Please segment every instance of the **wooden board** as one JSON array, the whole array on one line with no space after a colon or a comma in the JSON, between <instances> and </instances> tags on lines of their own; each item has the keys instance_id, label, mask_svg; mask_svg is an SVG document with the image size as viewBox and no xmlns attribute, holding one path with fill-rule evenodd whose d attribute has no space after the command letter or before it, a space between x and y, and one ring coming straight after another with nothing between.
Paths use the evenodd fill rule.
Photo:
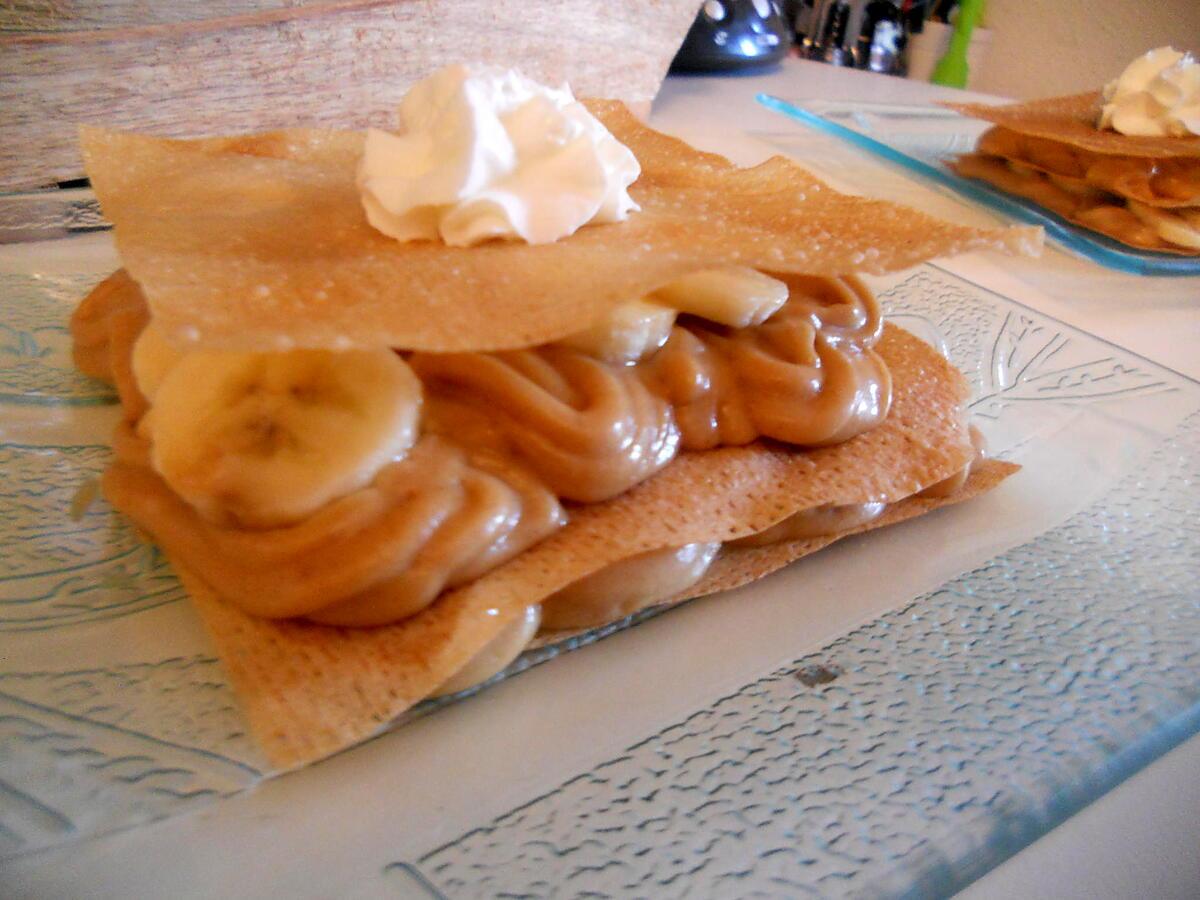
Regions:
<instances>
[{"instance_id":1,"label":"wooden board","mask_svg":"<svg viewBox=\"0 0 1200 900\"><path fill-rule=\"evenodd\" d=\"M536 79L555 84L568 81L578 96L611 97L646 109L697 11L696 0L627 0L623 3L596 3L585 0L530 3L525 0L372 0L281 6L279 0L265 0L266 8L217 18L193 18L201 6L190 0L161 21L131 26L130 21L146 21L156 4L109 0L66 6L47 1L25 0L8 11L0 34L0 191L36 187L83 176L75 139L78 124L90 123L173 136L196 136L296 126L385 127L394 125L395 108L409 85L434 69L453 62L478 62L517 67ZM225 0L214 7L222 11L238 8L239 0ZM97 18L116 25L96 28Z\"/></svg>"}]
</instances>

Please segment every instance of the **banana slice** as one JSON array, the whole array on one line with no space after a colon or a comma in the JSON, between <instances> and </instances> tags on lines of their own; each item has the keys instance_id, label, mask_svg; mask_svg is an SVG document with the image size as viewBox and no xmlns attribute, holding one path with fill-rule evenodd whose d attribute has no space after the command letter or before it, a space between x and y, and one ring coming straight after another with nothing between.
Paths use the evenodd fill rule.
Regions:
<instances>
[{"instance_id":1,"label":"banana slice","mask_svg":"<svg viewBox=\"0 0 1200 900\"><path fill-rule=\"evenodd\" d=\"M132 355L132 370L139 389L145 398L152 402L160 384L167 374L186 353L168 342L156 325L152 321L143 330L134 344Z\"/></svg>"},{"instance_id":2,"label":"banana slice","mask_svg":"<svg viewBox=\"0 0 1200 900\"><path fill-rule=\"evenodd\" d=\"M1130 210L1143 222L1154 229L1162 239L1182 247L1200 250L1200 222L1194 221L1192 216L1180 215L1168 210L1155 208L1131 199L1126 201Z\"/></svg>"},{"instance_id":3,"label":"banana slice","mask_svg":"<svg viewBox=\"0 0 1200 900\"><path fill-rule=\"evenodd\" d=\"M676 317L676 310L637 299L615 307L607 317L590 328L565 338L560 343L608 362L617 363L633 362L660 348L668 339Z\"/></svg>"},{"instance_id":4,"label":"banana slice","mask_svg":"<svg viewBox=\"0 0 1200 900\"><path fill-rule=\"evenodd\" d=\"M728 326L738 328L761 324L782 307L788 297L787 284L749 268L742 266L696 272L676 280L652 293L647 299L670 308Z\"/></svg>"},{"instance_id":5,"label":"banana slice","mask_svg":"<svg viewBox=\"0 0 1200 900\"><path fill-rule=\"evenodd\" d=\"M677 312L689 313L729 327L746 327L762 323L777 311L788 299L788 285L750 268L732 267L697 272L683 277L641 299L617 306L604 320L559 342L608 362L621 363L637 361L658 349L668 340Z\"/></svg>"},{"instance_id":6,"label":"banana slice","mask_svg":"<svg viewBox=\"0 0 1200 900\"><path fill-rule=\"evenodd\" d=\"M301 350L283 353L190 352L174 363L158 385L143 430L152 441L151 458L155 469L180 496L210 520L254 528L276 527L298 521L332 500L368 484L383 465L402 456L416 440L422 395L420 381L400 357L389 350L341 352Z\"/></svg>"}]
</instances>

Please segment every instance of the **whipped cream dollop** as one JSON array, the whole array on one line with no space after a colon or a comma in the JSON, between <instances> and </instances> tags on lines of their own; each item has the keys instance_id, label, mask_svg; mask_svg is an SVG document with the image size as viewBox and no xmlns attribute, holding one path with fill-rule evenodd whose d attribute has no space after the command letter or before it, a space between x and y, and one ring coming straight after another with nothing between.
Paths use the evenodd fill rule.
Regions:
<instances>
[{"instance_id":1,"label":"whipped cream dollop","mask_svg":"<svg viewBox=\"0 0 1200 900\"><path fill-rule=\"evenodd\" d=\"M1129 135L1152 136L1177 136L1200 135L1200 65L1192 56L1169 47L1162 47L1150 51L1133 61L1117 79L1105 86L1103 94L1105 103L1102 109L1099 125Z\"/></svg>"},{"instance_id":2,"label":"whipped cream dollop","mask_svg":"<svg viewBox=\"0 0 1200 900\"><path fill-rule=\"evenodd\" d=\"M554 242L589 224L621 221L638 208L626 190L641 172L636 158L565 87L550 89L512 70L454 65L439 71L415 85L400 103L401 133L373 129L368 132L357 180L369 223L383 233L403 241L441 238L448 245L469 246L494 238L517 239L533 244Z\"/></svg>"}]
</instances>

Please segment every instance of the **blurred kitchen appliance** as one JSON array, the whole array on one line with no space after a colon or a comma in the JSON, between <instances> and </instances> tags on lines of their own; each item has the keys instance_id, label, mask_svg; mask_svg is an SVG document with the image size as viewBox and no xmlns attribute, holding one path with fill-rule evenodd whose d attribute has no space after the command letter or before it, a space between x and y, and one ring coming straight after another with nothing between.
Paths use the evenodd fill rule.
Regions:
<instances>
[{"instance_id":1,"label":"blurred kitchen appliance","mask_svg":"<svg viewBox=\"0 0 1200 900\"><path fill-rule=\"evenodd\" d=\"M671 72L700 72L731 71L763 67L776 63L786 55L791 42L791 27L784 17L779 0L705 0L671 66Z\"/></svg>"}]
</instances>

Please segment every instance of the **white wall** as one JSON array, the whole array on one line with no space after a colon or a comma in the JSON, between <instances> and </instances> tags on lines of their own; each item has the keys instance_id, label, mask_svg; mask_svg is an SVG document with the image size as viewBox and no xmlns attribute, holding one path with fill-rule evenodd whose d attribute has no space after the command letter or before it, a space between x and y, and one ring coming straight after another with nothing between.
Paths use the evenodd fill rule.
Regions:
<instances>
[{"instance_id":1,"label":"white wall","mask_svg":"<svg viewBox=\"0 0 1200 900\"><path fill-rule=\"evenodd\" d=\"M1116 76L1133 57L1157 46L1172 45L1181 50L1200 51L1200 0L988 0L983 23L994 31L990 53L971 89L1018 98L1032 98L1076 93L1099 87Z\"/></svg>"}]
</instances>

